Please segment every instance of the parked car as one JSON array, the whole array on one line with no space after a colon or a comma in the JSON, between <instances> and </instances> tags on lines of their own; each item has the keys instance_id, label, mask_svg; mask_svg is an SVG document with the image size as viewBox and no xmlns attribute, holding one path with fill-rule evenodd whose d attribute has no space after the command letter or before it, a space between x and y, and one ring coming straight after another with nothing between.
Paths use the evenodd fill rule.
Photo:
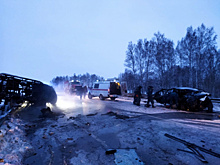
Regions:
<instances>
[{"instance_id":1,"label":"parked car","mask_svg":"<svg viewBox=\"0 0 220 165\"><path fill-rule=\"evenodd\" d=\"M213 112L213 106L212 102L210 98L211 94L199 89L186 87L175 87L177 88L166 89L162 89L156 92L154 96L154 99L158 102L165 105L165 107L167 103L171 107L175 104L178 109L180 109L192 111L198 111L203 110L207 108L208 110L208 112Z\"/></svg>"},{"instance_id":2,"label":"parked car","mask_svg":"<svg viewBox=\"0 0 220 165\"><path fill-rule=\"evenodd\" d=\"M99 97L100 100L105 100L103 99L110 98L112 100L114 100L119 96L121 95L121 87L119 82L109 81L102 81L98 82L95 82L93 86L93 87L90 88L88 92L88 98L91 99L93 98L91 97Z\"/></svg>"}]
</instances>

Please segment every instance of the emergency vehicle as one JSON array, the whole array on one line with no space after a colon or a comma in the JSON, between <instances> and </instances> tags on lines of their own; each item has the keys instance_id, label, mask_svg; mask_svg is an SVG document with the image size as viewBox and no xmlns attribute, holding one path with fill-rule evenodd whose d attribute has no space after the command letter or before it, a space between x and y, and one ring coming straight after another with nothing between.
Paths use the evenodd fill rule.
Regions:
<instances>
[{"instance_id":1,"label":"emergency vehicle","mask_svg":"<svg viewBox=\"0 0 220 165\"><path fill-rule=\"evenodd\" d=\"M64 84L64 88L65 92L70 94L74 94L78 95L79 89L83 87L82 86L79 81L75 80L77 81L72 80L70 81L66 81Z\"/></svg>"},{"instance_id":2,"label":"emergency vehicle","mask_svg":"<svg viewBox=\"0 0 220 165\"><path fill-rule=\"evenodd\" d=\"M94 83L93 86L89 89L88 96L89 99L92 99L92 97L99 97L100 100L105 100L106 98L110 98L111 100L115 100L117 97L121 95L121 86L119 82L113 81L98 81Z\"/></svg>"}]
</instances>

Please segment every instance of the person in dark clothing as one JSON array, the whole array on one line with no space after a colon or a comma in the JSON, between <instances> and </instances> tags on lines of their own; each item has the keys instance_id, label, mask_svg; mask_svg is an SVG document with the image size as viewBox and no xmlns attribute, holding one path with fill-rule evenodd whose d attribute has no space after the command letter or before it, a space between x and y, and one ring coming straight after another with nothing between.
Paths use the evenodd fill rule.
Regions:
<instances>
[{"instance_id":1,"label":"person in dark clothing","mask_svg":"<svg viewBox=\"0 0 220 165\"><path fill-rule=\"evenodd\" d=\"M140 106L141 96L141 92L142 86L138 86L138 87L134 92L134 99L133 104L139 106Z\"/></svg>"},{"instance_id":2,"label":"person in dark clothing","mask_svg":"<svg viewBox=\"0 0 220 165\"><path fill-rule=\"evenodd\" d=\"M150 101L153 108L156 107L154 105L153 96L152 92L153 94L153 86L148 86L148 92L147 90L148 100L146 105L144 106L149 107L150 107L150 103L149 105Z\"/></svg>"},{"instance_id":3,"label":"person in dark clothing","mask_svg":"<svg viewBox=\"0 0 220 165\"><path fill-rule=\"evenodd\" d=\"M87 93L88 89L87 91L87 86L84 86L83 89L83 95L85 100L85 97Z\"/></svg>"},{"instance_id":4,"label":"person in dark clothing","mask_svg":"<svg viewBox=\"0 0 220 165\"><path fill-rule=\"evenodd\" d=\"M173 88L173 90L170 94L170 99L169 97L170 103L170 107L171 109L174 104L175 104L177 108L178 106L179 97L177 93Z\"/></svg>"},{"instance_id":5,"label":"person in dark clothing","mask_svg":"<svg viewBox=\"0 0 220 165\"><path fill-rule=\"evenodd\" d=\"M82 86L79 86L77 89L77 93L80 97L80 100L82 100L83 93L83 89L84 90Z\"/></svg>"}]
</instances>

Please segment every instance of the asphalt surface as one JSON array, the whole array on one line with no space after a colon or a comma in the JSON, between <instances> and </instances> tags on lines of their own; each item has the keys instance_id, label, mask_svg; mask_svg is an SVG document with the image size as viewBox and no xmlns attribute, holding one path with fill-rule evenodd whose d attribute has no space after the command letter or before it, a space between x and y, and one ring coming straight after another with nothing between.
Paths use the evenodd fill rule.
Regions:
<instances>
[{"instance_id":1,"label":"asphalt surface","mask_svg":"<svg viewBox=\"0 0 220 165\"><path fill-rule=\"evenodd\" d=\"M75 105L66 106L68 103L63 102L65 109L61 106L53 107L51 112L41 113L43 107L39 106L30 106L15 114L15 118L21 119L21 127L25 134L22 140L28 143L30 147L21 154L20 164L38 165L41 164L71 164L75 165L80 164L158 164L203 164L201 157L192 153L184 144L168 138L163 135L169 134L217 153L220 153L220 119L217 113L195 112L187 112L164 108L161 104L156 104L157 108L146 108L143 101L140 107L133 105L131 99L120 99L113 101L108 100L103 101L96 99L91 100L87 99L80 100L77 98L70 98L70 102ZM220 159L212 155L199 151L208 164L216 164Z\"/></svg>"}]
</instances>

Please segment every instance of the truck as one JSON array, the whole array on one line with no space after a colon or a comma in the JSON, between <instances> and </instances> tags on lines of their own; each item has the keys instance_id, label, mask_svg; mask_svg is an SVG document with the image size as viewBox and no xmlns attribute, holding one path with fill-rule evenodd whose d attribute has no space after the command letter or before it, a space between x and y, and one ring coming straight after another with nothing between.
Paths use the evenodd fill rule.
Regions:
<instances>
[{"instance_id":1,"label":"truck","mask_svg":"<svg viewBox=\"0 0 220 165\"><path fill-rule=\"evenodd\" d=\"M82 87L83 86L79 83L81 82L76 80L72 80L70 81L66 81L64 84L64 88L65 92L71 94L75 95L79 95L79 92Z\"/></svg>"}]
</instances>

